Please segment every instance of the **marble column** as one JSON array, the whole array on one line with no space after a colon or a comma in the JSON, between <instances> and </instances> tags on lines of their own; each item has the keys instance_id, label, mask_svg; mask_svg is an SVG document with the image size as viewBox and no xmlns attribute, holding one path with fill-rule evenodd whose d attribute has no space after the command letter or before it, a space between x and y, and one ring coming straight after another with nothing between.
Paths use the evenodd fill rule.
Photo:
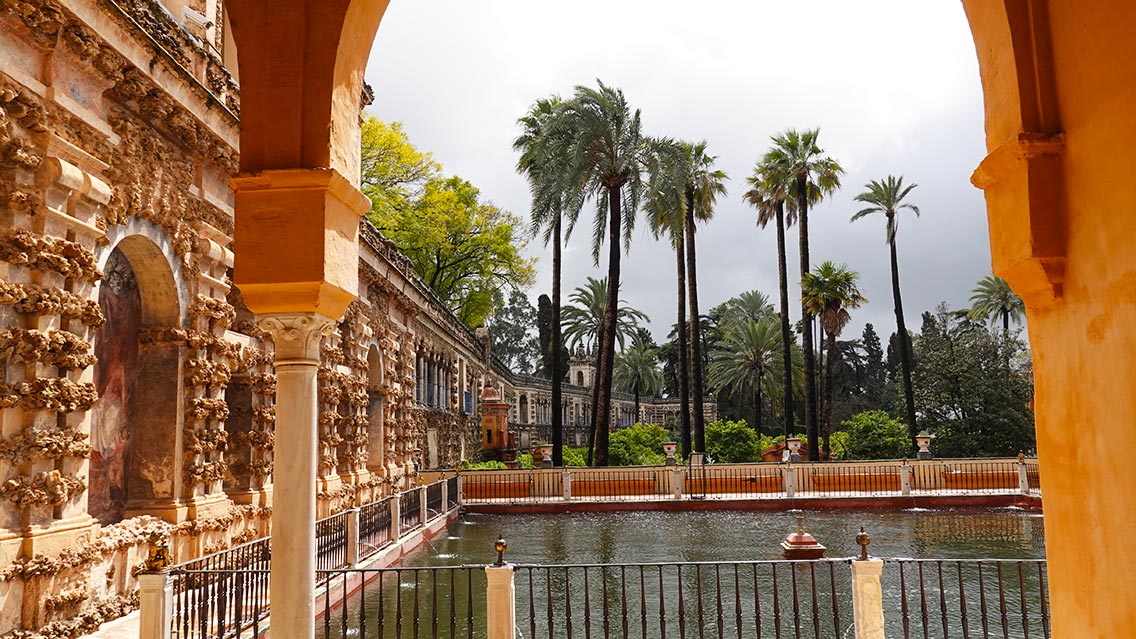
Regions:
<instances>
[{"instance_id":1,"label":"marble column","mask_svg":"<svg viewBox=\"0 0 1136 639\"><path fill-rule=\"evenodd\" d=\"M275 465L288 471L275 474L274 503L288 507L275 507L272 513L270 600L272 605L272 626L275 639L310 639L315 634L315 542L317 455L317 420L318 414L317 381L321 338L334 330L335 321L318 313L281 313L262 316L259 323L261 328L272 335L275 345L275 367L277 378Z\"/></svg>"}]
</instances>

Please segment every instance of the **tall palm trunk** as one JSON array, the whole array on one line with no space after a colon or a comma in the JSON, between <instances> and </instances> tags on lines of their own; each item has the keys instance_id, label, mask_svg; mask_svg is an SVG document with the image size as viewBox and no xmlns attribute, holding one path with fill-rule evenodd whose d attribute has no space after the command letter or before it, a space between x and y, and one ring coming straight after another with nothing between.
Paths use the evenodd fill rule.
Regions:
<instances>
[{"instance_id":1,"label":"tall palm trunk","mask_svg":"<svg viewBox=\"0 0 1136 639\"><path fill-rule=\"evenodd\" d=\"M609 220L609 254L607 296L602 327L602 343L600 349L600 366L596 399L596 421L593 427L595 446L595 466L607 466L608 460L609 424L611 412L611 393L616 331L616 317L618 310L621 246L620 242L621 216L620 185L608 186Z\"/></svg>"},{"instance_id":2,"label":"tall palm trunk","mask_svg":"<svg viewBox=\"0 0 1136 639\"><path fill-rule=\"evenodd\" d=\"M685 229L674 233L676 252L677 278L677 335L679 343L679 376L681 438L683 454L687 459L692 451L690 404L689 358L686 314L686 273L684 249L684 237Z\"/></svg>"},{"instance_id":3,"label":"tall palm trunk","mask_svg":"<svg viewBox=\"0 0 1136 639\"><path fill-rule=\"evenodd\" d=\"M915 437L918 433L912 384L911 340L906 328L902 307L901 293L898 266L895 235L893 234L889 243L894 304L897 323L897 331L899 339L901 368L902 371L906 418L909 436L913 447L917 447ZM891 214L888 218L888 228L893 228Z\"/></svg>"},{"instance_id":4,"label":"tall palm trunk","mask_svg":"<svg viewBox=\"0 0 1136 639\"><path fill-rule=\"evenodd\" d=\"M552 295L551 357L552 415L552 425L553 465L558 467L563 466L563 430L562 403L561 342L560 302L561 280L561 218L558 213L553 225L553 254Z\"/></svg>"},{"instance_id":5,"label":"tall palm trunk","mask_svg":"<svg viewBox=\"0 0 1136 639\"><path fill-rule=\"evenodd\" d=\"M783 428L786 439L791 437L794 423L793 412L792 376L791 349L792 341L789 317L789 303L787 283L787 272L785 242L784 201L778 201L776 207L778 262L782 345L783 379Z\"/></svg>"},{"instance_id":6,"label":"tall palm trunk","mask_svg":"<svg viewBox=\"0 0 1136 639\"><path fill-rule=\"evenodd\" d=\"M813 319L806 306L802 297L802 344L804 364L805 398L805 417L807 437L809 441L808 452L810 461L819 461L819 432L817 420L817 395L814 346L813 341ZM810 270L809 259L806 177L803 173L796 177L798 200L800 263L800 274L802 283Z\"/></svg>"},{"instance_id":7,"label":"tall palm trunk","mask_svg":"<svg viewBox=\"0 0 1136 639\"><path fill-rule=\"evenodd\" d=\"M832 382L836 360L835 356L837 345L835 332L827 333L827 352L825 364L824 385L824 397L822 423L825 459L831 459L830 437L831 433L832 389Z\"/></svg>"},{"instance_id":8,"label":"tall palm trunk","mask_svg":"<svg viewBox=\"0 0 1136 639\"><path fill-rule=\"evenodd\" d=\"M634 406L635 416L634 423L639 423L640 407L640 386L638 380L634 387Z\"/></svg>"},{"instance_id":9,"label":"tall palm trunk","mask_svg":"<svg viewBox=\"0 0 1136 639\"><path fill-rule=\"evenodd\" d=\"M596 437L595 425L598 420L597 412L599 391L602 349L604 331L601 321L601 326L597 335L595 346L596 350L594 368L595 372L591 387L591 403L587 406L588 420L585 425L589 427L588 446L586 461L589 466L593 466Z\"/></svg>"},{"instance_id":10,"label":"tall palm trunk","mask_svg":"<svg viewBox=\"0 0 1136 639\"><path fill-rule=\"evenodd\" d=\"M755 420L754 421L756 433L760 437L762 430L762 414L761 410L762 396L762 387L763 371L759 371L758 380L755 390L754 413Z\"/></svg>"},{"instance_id":11,"label":"tall palm trunk","mask_svg":"<svg viewBox=\"0 0 1136 639\"><path fill-rule=\"evenodd\" d=\"M688 278L687 282L689 293L690 320L691 382L694 441L693 445L698 452L705 452L704 389L703 391L701 343L696 266L694 204L694 190L688 189L686 194L687 202L685 225Z\"/></svg>"}]
</instances>

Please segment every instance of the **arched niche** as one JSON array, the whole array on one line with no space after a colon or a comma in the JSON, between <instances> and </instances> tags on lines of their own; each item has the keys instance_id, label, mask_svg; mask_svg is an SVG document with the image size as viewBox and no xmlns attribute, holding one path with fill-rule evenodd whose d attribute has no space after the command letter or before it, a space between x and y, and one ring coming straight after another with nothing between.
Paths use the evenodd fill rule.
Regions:
<instances>
[{"instance_id":1,"label":"arched niche","mask_svg":"<svg viewBox=\"0 0 1136 639\"><path fill-rule=\"evenodd\" d=\"M385 393L383 389L383 359L380 349L373 344L369 347L367 355L368 403L367 407L368 429L368 469L373 471L383 468L385 464L386 449L385 410Z\"/></svg>"},{"instance_id":2,"label":"arched niche","mask_svg":"<svg viewBox=\"0 0 1136 639\"><path fill-rule=\"evenodd\" d=\"M95 333L94 348L97 359L94 374L99 400L91 410L91 457L87 511L102 523L112 523L132 514L139 514L159 502L169 502L179 497L181 460L178 451L178 425L182 418L181 367L181 345L168 331L181 325L182 308L177 281L166 256L156 242L143 235L128 235L112 246L101 263L105 275L98 288L98 302L107 321Z\"/></svg>"}]
</instances>

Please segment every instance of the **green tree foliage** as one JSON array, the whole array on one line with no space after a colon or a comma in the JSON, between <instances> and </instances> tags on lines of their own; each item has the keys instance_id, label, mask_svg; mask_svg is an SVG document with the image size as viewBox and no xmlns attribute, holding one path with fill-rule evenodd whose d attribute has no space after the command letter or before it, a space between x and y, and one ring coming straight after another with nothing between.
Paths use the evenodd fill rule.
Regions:
<instances>
[{"instance_id":1,"label":"green tree foliage","mask_svg":"<svg viewBox=\"0 0 1136 639\"><path fill-rule=\"evenodd\" d=\"M1011 320L1017 324L1021 324L1025 309L1023 300L1012 290L1007 280L991 275L983 278L972 291L970 301L972 305L968 315L973 319L995 322L1001 320L1003 331L1008 335Z\"/></svg>"},{"instance_id":2,"label":"green tree foliage","mask_svg":"<svg viewBox=\"0 0 1136 639\"><path fill-rule=\"evenodd\" d=\"M752 404L755 428L759 434L762 427L761 409L764 398L777 397L780 392L781 357L780 352L780 323L769 316L759 321L747 317L743 320L729 322L722 331L722 339L715 344L712 351L708 377L710 387L718 392L748 393L752 399Z\"/></svg>"},{"instance_id":3,"label":"green tree foliage","mask_svg":"<svg viewBox=\"0 0 1136 639\"><path fill-rule=\"evenodd\" d=\"M535 278L533 260L522 257L521 251L524 245L519 233L519 218L495 206L480 202L480 192L468 182L456 176L444 179L433 179L427 182L422 195L408 210L395 212L387 219L372 214L372 220L411 260L417 273L447 307L469 326L479 326L490 316L499 300L498 291L508 287L528 287Z\"/></svg>"},{"instance_id":4,"label":"green tree foliage","mask_svg":"<svg viewBox=\"0 0 1136 639\"><path fill-rule=\"evenodd\" d=\"M910 455L910 445L906 429L901 421L893 418L884 410L873 410L857 414L844 422L844 440L836 453L837 457L844 459L899 459Z\"/></svg>"},{"instance_id":5,"label":"green tree foliage","mask_svg":"<svg viewBox=\"0 0 1136 639\"><path fill-rule=\"evenodd\" d=\"M660 465L665 462L665 455L662 450L662 444L670 440L671 436L669 432L658 424L649 424L637 423L631 426L618 430L610 434L609 443L609 464L619 466Z\"/></svg>"},{"instance_id":6,"label":"green tree foliage","mask_svg":"<svg viewBox=\"0 0 1136 639\"><path fill-rule=\"evenodd\" d=\"M372 214L382 218L390 216L396 211L405 211L419 198L426 181L437 177L441 167L430 154L418 151L411 143L400 122L386 123L372 116L366 116L361 126L361 189L372 201Z\"/></svg>"},{"instance_id":7,"label":"green tree foliage","mask_svg":"<svg viewBox=\"0 0 1136 639\"><path fill-rule=\"evenodd\" d=\"M715 462L724 463L742 463L760 461L762 449L761 440L756 432L746 424L746 420L732 421L719 421L710 422L706 427L707 447L707 453Z\"/></svg>"},{"instance_id":8,"label":"green tree foliage","mask_svg":"<svg viewBox=\"0 0 1136 639\"><path fill-rule=\"evenodd\" d=\"M562 308L562 317L565 327L563 334L565 343L571 350L580 347L590 351L599 344L603 325L607 294L607 280L588 277L585 285L576 288L569 297L570 304ZM616 317L616 337L620 350L624 350L627 340L634 339L641 322L645 323L649 320L645 314L627 305L626 301L619 299Z\"/></svg>"},{"instance_id":9,"label":"green tree foliage","mask_svg":"<svg viewBox=\"0 0 1136 639\"><path fill-rule=\"evenodd\" d=\"M586 467L586 448L566 447L563 450L563 466L576 467Z\"/></svg>"},{"instance_id":10,"label":"green tree foliage","mask_svg":"<svg viewBox=\"0 0 1136 639\"><path fill-rule=\"evenodd\" d=\"M824 442L824 451L830 451L830 445L833 371L837 356L837 338L851 318L848 310L860 307L868 300L859 289L859 274L842 264L838 266L830 261L825 261L805 277L802 283L802 298L807 311L818 318L827 340L827 351L824 382L824 406L820 427L820 434Z\"/></svg>"},{"instance_id":11,"label":"green tree foliage","mask_svg":"<svg viewBox=\"0 0 1136 639\"><path fill-rule=\"evenodd\" d=\"M635 415L640 416L640 402L641 396L653 396L658 394L662 386L662 374L658 366L656 351L650 344L637 340L634 344L616 358L613 375L615 384L619 389L633 394Z\"/></svg>"},{"instance_id":12,"label":"green tree foliage","mask_svg":"<svg viewBox=\"0 0 1136 639\"><path fill-rule=\"evenodd\" d=\"M1032 452L1035 447L1033 414L1028 406L1033 392L1025 344L1015 337L1007 338L981 324L949 311L944 303L932 314L925 314L923 328L915 344L916 366L916 401L923 429L936 436L933 449L941 457L1012 456L1021 451ZM1008 371L1005 362L1013 363Z\"/></svg>"},{"instance_id":13,"label":"green tree foliage","mask_svg":"<svg viewBox=\"0 0 1136 639\"><path fill-rule=\"evenodd\" d=\"M493 316L487 323L492 341L494 354L513 371L524 374L531 374L535 372L540 353L537 337L531 333L537 319L537 312L529 301L528 297L521 289L514 289L510 294L507 303L499 307Z\"/></svg>"},{"instance_id":14,"label":"green tree foliage","mask_svg":"<svg viewBox=\"0 0 1136 639\"><path fill-rule=\"evenodd\" d=\"M863 360L864 366L862 388L867 401L877 406L883 405L884 391L887 380L887 373L880 339L871 323L866 323L862 334L861 343L863 350Z\"/></svg>"},{"instance_id":15,"label":"green tree foliage","mask_svg":"<svg viewBox=\"0 0 1136 639\"><path fill-rule=\"evenodd\" d=\"M552 328L552 306L549 296L541 294L538 299L536 320L538 332L538 346L540 350L540 358L536 374L547 379L553 379L552 366L552 349L551 342L553 333ZM561 343L561 356L559 360L560 367L559 376L562 380L569 368L569 352Z\"/></svg>"},{"instance_id":16,"label":"green tree foliage","mask_svg":"<svg viewBox=\"0 0 1136 639\"><path fill-rule=\"evenodd\" d=\"M504 301L499 290L528 287L535 279L534 260L523 257L520 221L517 217L489 203L482 202L479 190L458 176L444 178L439 175L440 168L429 156L414 149L399 124L388 125L369 117L363 124L362 169L363 190L373 202L367 218L410 259L418 276L459 319L471 327L483 324Z\"/></svg>"}]
</instances>

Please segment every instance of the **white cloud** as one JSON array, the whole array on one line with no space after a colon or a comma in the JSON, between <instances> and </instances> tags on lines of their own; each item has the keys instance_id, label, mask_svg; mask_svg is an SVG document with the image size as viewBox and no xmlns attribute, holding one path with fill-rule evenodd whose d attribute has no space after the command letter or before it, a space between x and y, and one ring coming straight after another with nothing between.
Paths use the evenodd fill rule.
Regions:
<instances>
[{"instance_id":1,"label":"white cloud","mask_svg":"<svg viewBox=\"0 0 1136 639\"><path fill-rule=\"evenodd\" d=\"M965 306L971 286L990 269L984 202L967 178L983 155L982 102L974 47L960 4L948 2L810 0L794 2L617 2L594 0L560 3L524 1L419 0L391 4L379 31L367 76L377 93L373 112L383 119L402 121L417 147L432 151L447 171L468 178L496 203L525 217L529 203L527 186L514 171L516 122L534 99L600 78L623 89L651 133L706 140L731 178L730 195L720 203L716 219L699 233L701 306L704 310L745 289L756 288L777 295L774 229L756 230L752 211L741 200L745 179L773 133L789 127L822 127L821 144L848 169L843 190L811 214L811 261L841 260L860 271L871 303L856 314L852 333L871 320L885 336L893 329L888 259L881 219L847 224L856 207L852 199L866 181L895 172L921 184L912 195L925 215L901 222L899 252L908 325L917 328L919 314L942 300ZM664 336L674 319L674 258L668 244L652 240L642 224L624 261L623 298L650 315L657 339ZM565 257L565 291L604 271L591 266L589 210L585 210ZM540 257L540 277L533 296L548 289L550 260L536 241L529 250ZM791 230L789 273L797 272L796 229Z\"/></svg>"}]
</instances>

